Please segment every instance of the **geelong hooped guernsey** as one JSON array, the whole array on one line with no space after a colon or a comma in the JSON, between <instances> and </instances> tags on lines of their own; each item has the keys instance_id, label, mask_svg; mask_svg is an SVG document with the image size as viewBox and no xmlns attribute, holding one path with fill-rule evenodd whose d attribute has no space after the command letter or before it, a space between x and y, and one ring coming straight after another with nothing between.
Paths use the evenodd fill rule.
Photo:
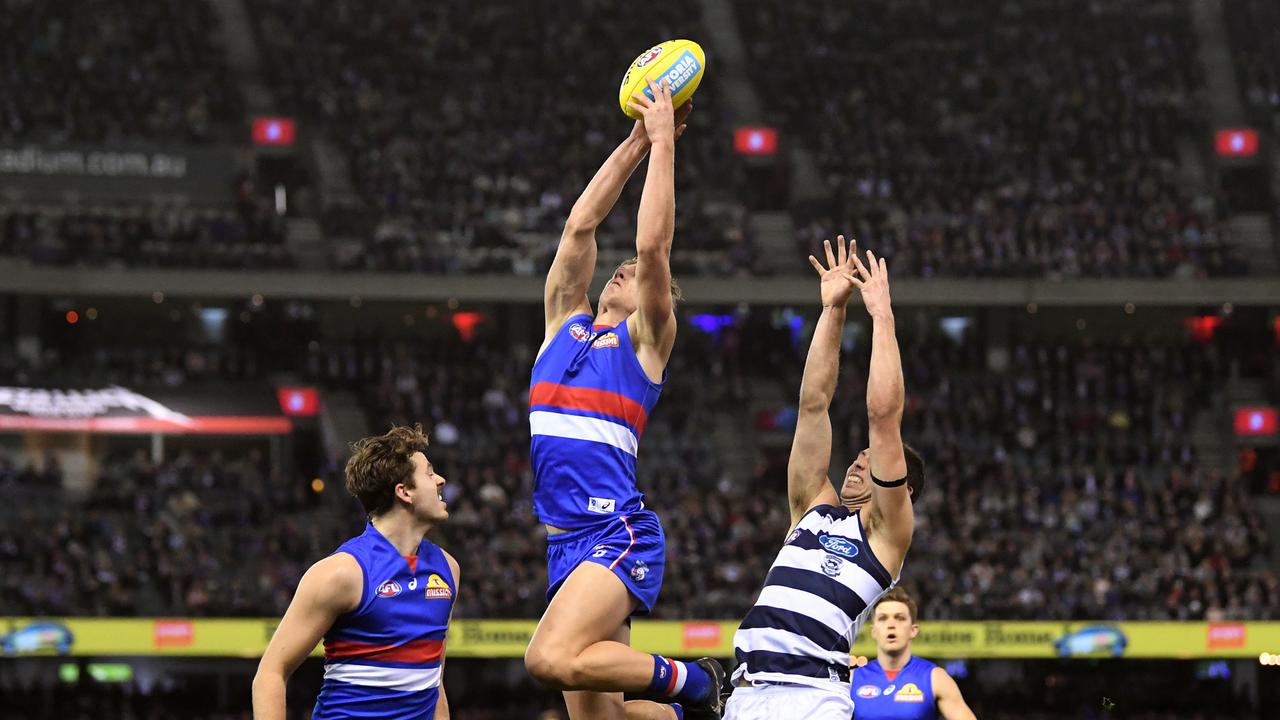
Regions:
<instances>
[{"instance_id":1,"label":"geelong hooped guernsey","mask_svg":"<svg viewBox=\"0 0 1280 720\"><path fill-rule=\"evenodd\" d=\"M314 720L332 720L354 718L380 718L388 720L430 720L434 715L439 693L446 632L456 591L452 573L441 549L425 539L419 545L415 569L370 523L363 534L346 542L336 550L353 555L362 569L364 582L361 602L356 609L339 617L324 637L325 671L322 687L312 716Z\"/></svg>"},{"instance_id":2,"label":"geelong hooped guernsey","mask_svg":"<svg viewBox=\"0 0 1280 720\"><path fill-rule=\"evenodd\" d=\"M734 637L735 654L739 664L733 675L735 683L744 679L755 684L789 683L825 688L848 694L850 651L860 627L873 603L895 582L866 545L859 514L842 507L820 505L806 513L788 537L766 577L762 591Z\"/></svg>"},{"instance_id":3,"label":"geelong hooped guernsey","mask_svg":"<svg viewBox=\"0 0 1280 720\"><path fill-rule=\"evenodd\" d=\"M660 396L663 384L651 382L640 365L625 321L615 327L593 328L591 315L582 314L571 317L555 334L533 366L530 390L531 461L535 477L534 506L540 521L561 528L582 528L643 508L643 496L636 487L635 474L637 450L649 414Z\"/></svg>"}]
</instances>

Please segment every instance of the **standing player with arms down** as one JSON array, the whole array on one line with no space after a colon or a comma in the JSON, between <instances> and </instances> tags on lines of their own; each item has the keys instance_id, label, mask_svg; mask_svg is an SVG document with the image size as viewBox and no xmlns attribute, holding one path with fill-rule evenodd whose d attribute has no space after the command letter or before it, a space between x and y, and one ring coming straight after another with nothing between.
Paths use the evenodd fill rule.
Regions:
<instances>
[{"instance_id":1,"label":"standing player with arms down","mask_svg":"<svg viewBox=\"0 0 1280 720\"><path fill-rule=\"evenodd\" d=\"M332 555L314 564L304 576L260 663L252 688L254 720L285 720L286 680L324 637L325 678L312 715L313 720L376 718L384 720L446 720L451 716L442 681L445 637L458 587L459 565L452 556L424 538L427 531L449 517L441 491L445 482L424 454L428 438L419 427L394 427L386 434L357 441L346 467L346 489L358 498L370 518L363 534L342 544Z\"/></svg>"},{"instance_id":2,"label":"standing player with arms down","mask_svg":"<svg viewBox=\"0 0 1280 720\"><path fill-rule=\"evenodd\" d=\"M837 260L829 241L825 242L827 266L810 257L821 278L822 311L811 342L802 380L797 425L788 466L788 492L793 527L767 576L761 594L733 638L738 665L733 675L735 689L727 705L726 720L773 720L793 717L808 720L848 720L852 711L849 687L849 656L854 639L872 603L895 583L913 535L912 501L923 490L924 466L918 455L903 445L900 428L904 404L904 383L889 293L887 265L869 252L866 267L856 256L856 242L846 255L844 237L840 235ZM832 431L828 411L836 385L845 308L856 286L873 321L871 361L866 391L870 444L849 466L838 497L828 477Z\"/></svg>"},{"instance_id":3,"label":"standing player with arms down","mask_svg":"<svg viewBox=\"0 0 1280 720\"><path fill-rule=\"evenodd\" d=\"M624 708L622 692L634 692L683 704L689 718L719 716L721 668L710 658L687 664L631 649L629 617L650 611L657 597L665 565L665 538L656 514L645 508L634 478L639 438L662 389L677 330L669 258L674 230L674 148L690 105L674 111L667 82L660 87L649 81L653 101L637 93L632 107L643 115L629 136L609 157L572 208L545 286L546 339L533 368L530 395L531 459L535 475L534 506L548 533L549 604L525 653L529 674L546 685L562 690L573 720L615 720L624 717L680 717L683 710L642 703ZM587 293L596 264L595 230L616 203L624 184L648 153L649 161L637 224L637 258L618 267L599 297L599 312L594 318Z\"/></svg>"},{"instance_id":4,"label":"standing player with arms down","mask_svg":"<svg viewBox=\"0 0 1280 720\"><path fill-rule=\"evenodd\" d=\"M855 720L958 720L976 720L974 713L967 705L954 679L942 668L922 658L913 656L911 644L919 631L916 603L905 590L896 586L880 597L875 604L871 617L871 632L877 646L877 658L864 667L854 669L852 683Z\"/></svg>"}]
</instances>

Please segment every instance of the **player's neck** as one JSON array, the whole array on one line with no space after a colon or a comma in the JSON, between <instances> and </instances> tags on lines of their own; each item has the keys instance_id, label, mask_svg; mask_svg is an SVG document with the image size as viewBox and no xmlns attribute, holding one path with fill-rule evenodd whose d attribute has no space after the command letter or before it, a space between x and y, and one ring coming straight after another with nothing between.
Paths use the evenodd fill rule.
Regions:
<instances>
[{"instance_id":1,"label":"player's neck","mask_svg":"<svg viewBox=\"0 0 1280 720\"><path fill-rule=\"evenodd\" d=\"M594 318L593 323L595 327L615 327L626 319L626 315L620 313L607 308L601 308L599 314Z\"/></svg>"},{"instance_id":2,"label":"player's neck","mask_svg":"<svg viewBox=\"0 0 1280 720\"><path fill-rule=\"evenodd\" d=\"M883 670L899 671L909 663L912 658L912 654L908 646L900 652L895 654L883 652L879 653L877 658Z\"/></svg>"},{"instance_id":3,"label":"player's neck","mask_svg":"<svg viewBox=\"0 0 1280 720\"><path fill-rule=\"evenodd\" d=\"M409 556L416 555L419 547L425 535L431 528L430 523L423 523L416 521L410 513L395 509L371 520L375 529L386 538L401 555Z\"/></svg>"}]
</instances>

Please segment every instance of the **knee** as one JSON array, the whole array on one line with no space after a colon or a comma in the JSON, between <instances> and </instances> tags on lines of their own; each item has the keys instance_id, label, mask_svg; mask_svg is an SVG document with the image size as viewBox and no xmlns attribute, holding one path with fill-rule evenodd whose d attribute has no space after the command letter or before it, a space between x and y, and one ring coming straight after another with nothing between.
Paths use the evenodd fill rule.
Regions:
<instances>
[{"instance_id":1,"label":"knee","mask_svg":"<svg viewBox=\"0 0 1280 720\"><path fill-rule=\"evenodd\" d=\"M563 649L548 644L536 643L527 647L524 659L526 670L535 680L553 689L562 690L570 690L576 687L577 680L575 668L576 657Z\"/></svg>"}]
</instances>

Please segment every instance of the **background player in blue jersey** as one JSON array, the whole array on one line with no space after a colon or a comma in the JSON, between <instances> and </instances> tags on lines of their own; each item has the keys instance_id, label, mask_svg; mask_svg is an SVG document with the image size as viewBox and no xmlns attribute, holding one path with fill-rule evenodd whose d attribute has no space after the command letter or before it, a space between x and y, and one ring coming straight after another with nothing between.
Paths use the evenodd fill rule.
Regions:
<instances>
[{"instance_id":1,"label":"background player in blue jersey","mask_svg":"<svg viewBox=\"0 0 1280 720\"><path fill-rule=\"evenodd\" d=\"M424 538L429 529L449 518L441 490L445 482L424 454L428 439L417 426L394 428L384 435L362 439L352 445L353 454L346 466L346 489L358 498L370 518L365 531L307 570L261 661L253 683L253 704L255 720L285 720L286 680L324 637L325 677L312 719L379 718L383 720L442 720L451 716L443 685L444 641L458 587L459 567L455 558Z\"/></svg>"},{"instance_id":2,"label":"background player in blue jersey","mask_svg":"<svg viewBox=\"0 0 1280 720\"><path fill-rule=\"evenodd\" d=\"M570 716L576 720L618 720L623 717L719 717L721 668L710 658L687 664L631 649L629 616L649 611L657 597L665 565L665 541L659 520L644 504L635 482L636 453L647 419L660 394L677 330L669 258L674 232L674 148L690 106L674 111L668 86L649 81L654 100L637 94L632 105L644 116L602 166L573 207L545 285L546 339L533 368L530 391L531 461L535 475L534 506L548 533L549 604L524 655L527 669L540 682L563 691ZM587 293L596 266L595 230L614 206L625 183L647 154L649 159L637 224L637 258L618 267L599 296L599 312L594 317ZM682 704L684 708L641 703L624 707L622 692L641 693Z\"/></svg>"},{"instance_id":3,"label":"background player in blue jersey","mask_svg":"<svg viewBox=\"0 0 1280 720\"><path fill-rule=\"evenodd\" d=\"M919 630L916 604L906 591L896 587L882 595L872 610L870 629L877 646L877 657L864 667L855 668L851 685L855 720L935 720L940 717L944 720L976 720L975 715L967 705L954 679L942 668L922 658L913 656L911 645Z\"/></svg>"}]
</instances>

